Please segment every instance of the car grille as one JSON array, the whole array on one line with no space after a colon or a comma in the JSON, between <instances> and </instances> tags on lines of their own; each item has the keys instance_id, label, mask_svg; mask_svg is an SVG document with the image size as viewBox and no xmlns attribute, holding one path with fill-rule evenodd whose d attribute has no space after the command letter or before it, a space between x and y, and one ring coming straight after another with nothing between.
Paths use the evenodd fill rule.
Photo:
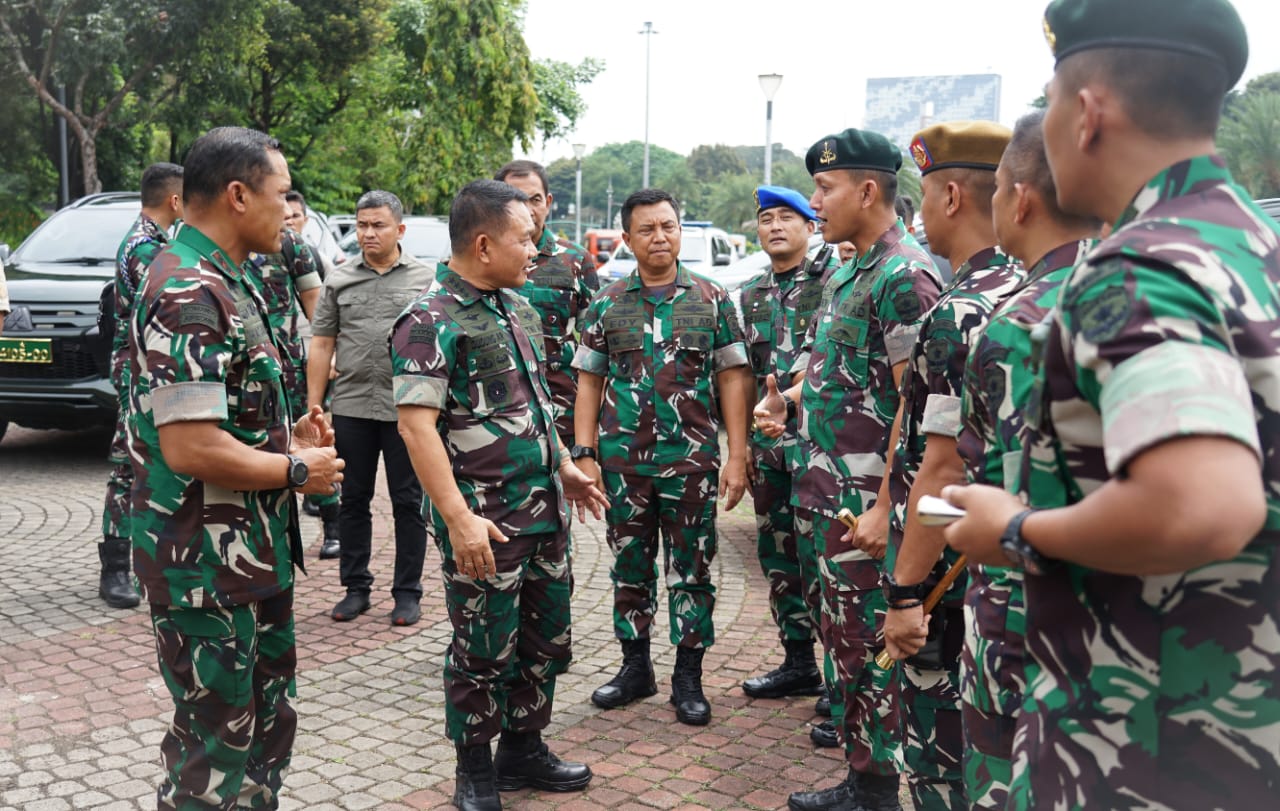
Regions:
<instances>
[{"instance_id":1,"label":"car grille","mask_svg":"<svg viewBox=\"0 0 1280 811\"><path fill-rule=\"evenodd\" d=\"M26 363L0 362L0 378L34 380L73 380L98 376L99 370L92 354L81 349L66 350L55 341L52 363Z\"/></svg>"}]
</instances>

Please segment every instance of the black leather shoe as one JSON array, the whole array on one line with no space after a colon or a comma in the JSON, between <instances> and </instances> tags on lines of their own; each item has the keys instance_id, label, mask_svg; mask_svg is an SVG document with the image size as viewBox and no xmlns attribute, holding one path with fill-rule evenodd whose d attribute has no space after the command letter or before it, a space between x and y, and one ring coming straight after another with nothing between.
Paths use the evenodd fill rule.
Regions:
<instances>
[{"instance_id":1,"label":"black leather shoe","mask_svg":"<svg viewBox=\"0 0 1280 811\"><path fill-rule=\"evenodd\" d=\"M594 691L591 697L592 703L603 709L619 708L639 699L655 695L657 691L656 683L650 655L650 640L645 638L632 640L620 640L623 653L623 662L618 674L606 684Z\"/></svg>"},{"instance_id":2,"label":"black leather shoe","mask_svg":"<svg viewBox=\"0 0 1280 811\"><path fill-rule=\"evenodd\" d=\"M684 724L701 726L708 724L711 716L711 710L703 692L701 683L702 661L705 649L678 647L676 664L671 678L672 692L669 702L675 706L677 720Z\"/></svg>"},{"instance_id":3,"label":"black leather shoe","mask_svg":"<svg viewBox=\"0 0 1280 811\"><path fill-rule=\"evenodd\" d=\"M341 548L339 538L335 538L325 537L322 542L318 557L323 560L336 559L340 557Z\"/></svg>"},{"instance_id":4,"label":"black leather shoe","mask_svg":"<svg viewBox=\"0 0 1280 811\"><path fill-rule=\"evenodd\" d=\"M318 513L322 520L322 544L319 554L321 560L339 558L341 549L340 544L339 517L340 507L337 503L322 505Z\"/></svg>"},{"instance_id":5,"label":"black leather shoe","mask_svg":"<svg viewBox=\"0 0 1280 811\"><path fill-rule=\"evenodd\" d=\"M815 791L795 792L788 796L788 810L793 811L864 811L858 799L860 774L850 769L845 780L839 784L830 788Z\"/></svg>"},{"instance_id":6,"label":"black leather shoe","mask_svg":"<svg viewBox=\"0 0 1280 811\"><path fill-rule=\"evenodd\" d=\"M130 539L111 536L106 536L98 546L101 570L100 569L99 597L111 608L133 608L140 604L140 596L135 589L130 577L131 543Z\"/></svg>"},{"instance_id":7,"label":"black leather shoe","mask_svg":"<svg viewBox=\"0 0 1280 811\"><path fill-rule=\"evenodd\" d=\"M784 662L781 666L760 676L750 678L743 682L743 691L749 696L759 698L775 698L804 695L818 695L822 690L822 677L816 665L814 654L814 642L810 640L789 640L784 643L786 654Z\"/></svg>"},{"instance_id":8,"label":"black leather shoe","mask_svg":"<svg viewBox=\"0 0 1280 811\"><path fill-rule=\"evenodd\" d=\"M810 734L811 741L816 745L823 748L838 748L840 745L839 735L834 725L831 721L824 721L811 727Z\"/></svg>"},{"instance_id":9,"label":"black leather shoe","mask_svg":"<svg viewBox=\"0 0 1280 811\"><path fill-rule=\"evenodd\" d=\"M503 811L495 783L495 774L490 745L486 743L470 746L456 745L458 761L455 773L456 777L455 791L452 800L452 804L463 811Z\"/></svg>"},{"instance_id":10,"label":"black leather shoe","mask_svg":"<svg viewBox=\"0 0 1280 811\"><path fill-rule=\"evenodd\" d=\"M828 718L832 718L831 701L831 689L827 686L816 701L814 708L814 714Z\"/></svg>"},{"instance_id":11,"label":"black leather shoe","mask_svg":"<svg viewBox=\"0 0 1280 811\"><path fill-rule=\"evenodd\" d=\"M500 739L494 763L496 776L496 786L499 791L515 791L525 787L552 792L569 792L582 790L589 784L593 775L586 764L565 762L549 751L547 745L541 739L539 732L518 734L504 733Z\"/></svg>"},{"instance_id":12,"label":"black leather shoe","mask_svg":"<svg viewBox=\"0 0 1280 811\"><path fill-rule=\"evenodd\" d=\"M395 605L391 615L391 624L395 626L409 626L417 623L420 617L419 598L413 595L404 594L395 596Z\"/></svg>"},{"instance_id":13,"label":"black leather shoe","mask_svg":"<svg viewBox=\"0 0 1280 811\"><path fill-rule=\"evenodd\" d=\"M332 620L343 622L352 620L370 609L370 600L368 592L349 591L346 595L334 608L331 613Z\"/></svg>"},{"instance_id":14,"label":"black leather shoe","mask_svg":"<svg viewBox=\"0 0 1280 811\"><path fill-rule=\"evenodd\" d=\"M899 774L879 775L865 774L858 775L857 788L859 811L903 811L899 798L900 778ZM960 792L959 796L963 796L963 786L952 788Z\"/></svg>"},{"instance_id":15,"label":"black leather shoe","mask_svg":"<svg viewBox=\"0 0 1280 811\"><path fill-rule=\"evenodd\" d=\"M321 513L321 508L310 497L305 497L302 502L302 512L306 515L314 517L319 517Z\"/></svg>"}]
</instances>

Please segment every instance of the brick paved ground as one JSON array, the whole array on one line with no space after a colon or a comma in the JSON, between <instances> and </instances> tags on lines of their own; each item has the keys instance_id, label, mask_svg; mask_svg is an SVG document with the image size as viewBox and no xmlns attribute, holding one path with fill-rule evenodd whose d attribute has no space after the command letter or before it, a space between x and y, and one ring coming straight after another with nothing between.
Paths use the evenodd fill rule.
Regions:
<instances>
[{"instance_id":1,"label":"brick paved ground","mask_svg":"<svg viewBox=\"0 0 1280 811\"><path fill-rule=\"evenodd\" d=\"M0 453L0 809L154 808L154 787L159 782L158 747L172 707L155 665L153 642L144 609L108 610L96 597L98 518L106 475L105 433L57 434L10 429ZM567 796L524 791L503 795L507 809L772 809L785 807L788 791L837 782L845 771L839 755L809 745L812 700L752 700L739 690L742 679L776 665L782 657L767 607L765 582L754 559L753 519L746 503L720 518L720 552L715 562L717 643L706 656L704 685L714 710L711 724L701 728L678 725L666 697L674 653L666 642L666 616L654 637L660 694L623 710L602 712L589 703L590 692L614 674L620 657L610 623L609 555L599 522L575 526L574 663L559 681L555 718L547 734L557 754L589 763L597 776L587 791ZM297 605L299 733L281 807L293 809L415 809L447 807L453 788L453 749L443 736L442 654L450 636L434 549L428 554L422 622L408 630L389 626L390 508L382 487L375 503L374 609L351 623L333 623L326 612L342 595L335 561L317 561L318 520L307 518L309 576L298 580Z\"/></svg>"}]
</instances>

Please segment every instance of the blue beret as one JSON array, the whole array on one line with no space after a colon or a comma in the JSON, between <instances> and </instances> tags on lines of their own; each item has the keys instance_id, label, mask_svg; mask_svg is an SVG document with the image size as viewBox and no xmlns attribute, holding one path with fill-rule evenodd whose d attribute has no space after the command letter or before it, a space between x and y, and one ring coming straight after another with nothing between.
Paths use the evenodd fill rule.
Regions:
<instances>
[{"instance_id":1,"label":"blue beret","mask_svg":"<svg viewBox=\"0 0 1280 811\"><path fill-rule=\"evenodd\" d=\"M808 203L807 199L800 193L790 188L770 185L762 185L755 190L755 197L757 208L757 215L765 210L781 206L789 207L809 220L818 220L817 216Z\"/></svg>"}]
</instances>

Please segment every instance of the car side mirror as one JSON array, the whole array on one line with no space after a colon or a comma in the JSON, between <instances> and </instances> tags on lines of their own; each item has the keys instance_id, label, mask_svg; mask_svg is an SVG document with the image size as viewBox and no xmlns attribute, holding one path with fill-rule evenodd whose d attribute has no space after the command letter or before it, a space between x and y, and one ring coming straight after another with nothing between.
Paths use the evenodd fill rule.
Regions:
<instances>
[{"instance_id":1,"label":"car side mirror","mask_svg":"<svg viewBox=\"0 0 1280 811\"><path fill-rule=\"evenodd\" d=\"M731 253L724 251L717 251L713 253L713 266L728 266L731 262Z\"/></svg>"},{"instance_id":2,"label":"car side mirror","mask_svg":"<svg viewBox=\"0 0 1280 811\"><path fill-rule=\"evenodd\" d=\"M11 253L10 246L6 243L0 243L0 265L7 261Z\"/></svg>"}]
</instances>

